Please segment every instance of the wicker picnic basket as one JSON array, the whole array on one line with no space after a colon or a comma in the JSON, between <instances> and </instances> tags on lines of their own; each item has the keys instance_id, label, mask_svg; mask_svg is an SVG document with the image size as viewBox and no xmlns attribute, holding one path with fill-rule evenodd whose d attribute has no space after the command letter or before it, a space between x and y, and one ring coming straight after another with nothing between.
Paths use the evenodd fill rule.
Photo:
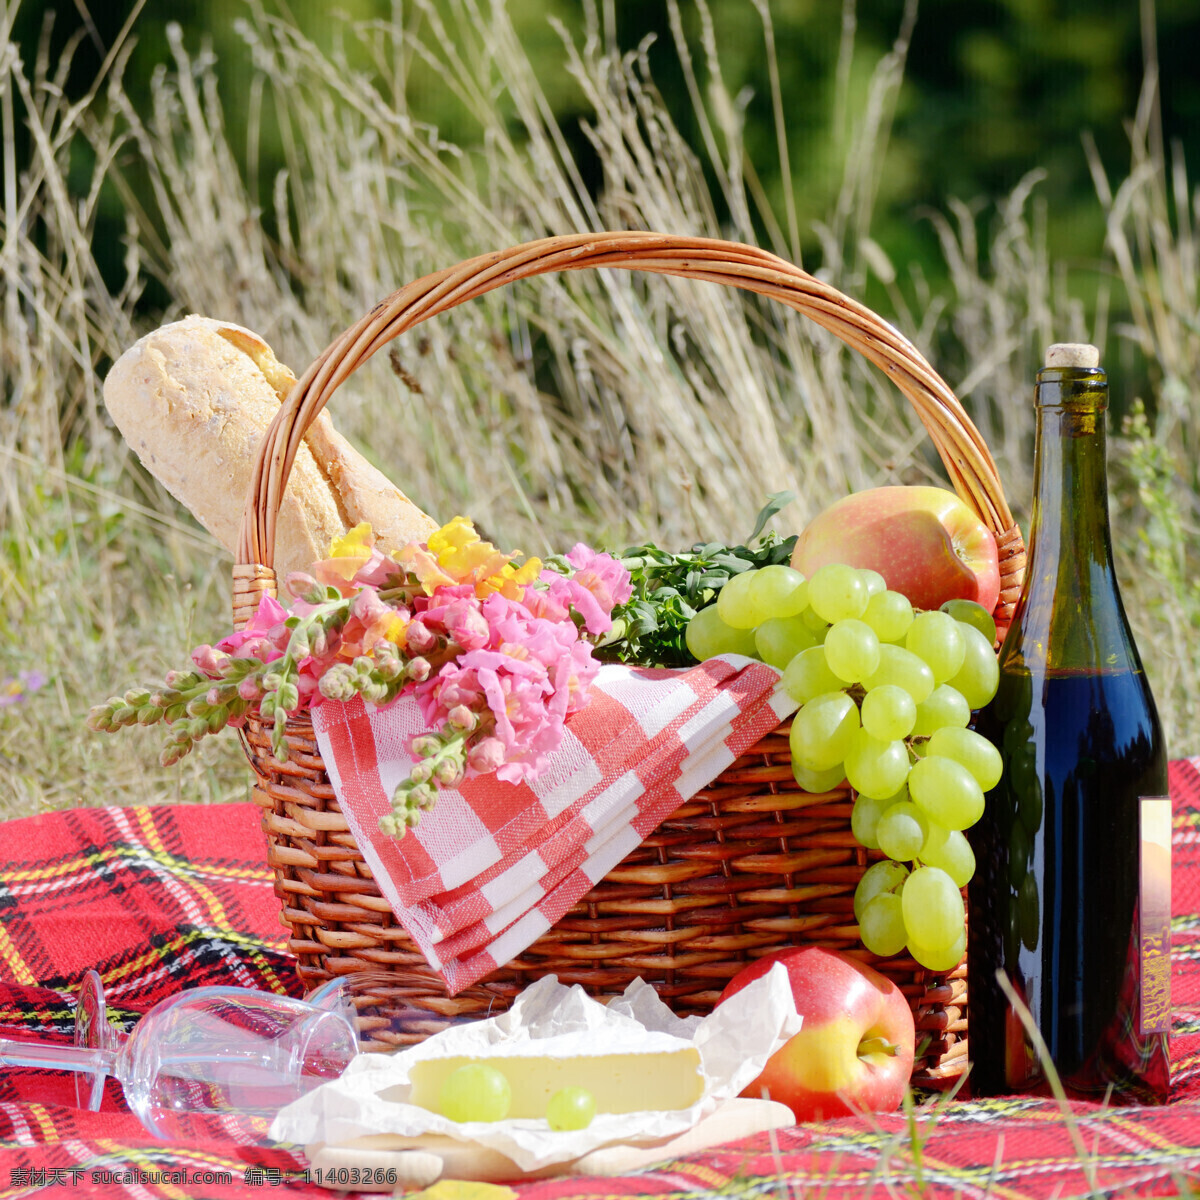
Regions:
<instances>
[{"instance_id":1,"label":"wicker picnic basket","mask_svg":"<svg viewBox=\"0 0 1200 1200\"><path fill-rule=\"evenodd\" d=\"M397 922L354 842L330 784L309 722L303 715L287 722L288 762L273 758L267 731L252 722L243 732L282 912L301 978L312 987L344 973L385 970L392 999L408 999L451 1017L497 1011L529 983L549 972L600 997L618 994L638 975L653 983L664 1001L681 1014L709 1011L726 982L751 959L776 950L810 942L847 951L873 963L904 990L913 1008L919 1035L914 1081L933 1085L959 1074L966 1062L966 966L935 977L905 955L878 962L860 946L852 909L853 890L863 870L878 854L859 847L850 830L852 796L847 786L818 796L801 791L792 777L786 721L673 814L554 927L504 968L452 998ZM647 271L733 286L777 299L815 321L885 371L914 405L943 460L954 488L996 534L1000 545L1002 588L996 621L1006 627L1019 591L1026 556L990 453L956 397L910 343L877 315L794 265L758 248L724 241L636 232L551 237L479 257L413 282L390 296L334 341L305 372L281 408L258 451L234 569L234 625L244 627L264 593L278 594L272 565L276 516L292 464L305 432L344 379L392 339L438 313L514 281L550 272L605 267Z\"/></svg>"}]
</instances>

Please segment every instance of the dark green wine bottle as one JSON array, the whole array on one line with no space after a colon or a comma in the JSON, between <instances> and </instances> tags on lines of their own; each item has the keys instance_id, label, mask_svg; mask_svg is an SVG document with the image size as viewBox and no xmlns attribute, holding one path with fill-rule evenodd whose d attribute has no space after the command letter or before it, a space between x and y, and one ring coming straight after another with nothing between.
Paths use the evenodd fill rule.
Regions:
<instances>
[{"instance_id":1,"label":"dark green wine bottle","mask_svg":"<svg viewBox=\"0 0 1200 1200\"><path fill-rule=\"evenodd\" d=\"M977 726L1003 753L1004 776L988 797L983 819L968 833L979 865L969 887L968 937L970 1085L976 1096L1037 1090L1045 1081L1047 1066L997 976L1001 970L1038 1030L1061 1081L1070 1089L1164 1099L1169 1088L1170 824L1166 753L1156 708L1126 617L1113 567L1107 498L1105 420L1109 385L1092 346L1054 346L1037 378L1034 495L1025 582L999 656L1000 688Z\"/></svg>"}]
</instances>

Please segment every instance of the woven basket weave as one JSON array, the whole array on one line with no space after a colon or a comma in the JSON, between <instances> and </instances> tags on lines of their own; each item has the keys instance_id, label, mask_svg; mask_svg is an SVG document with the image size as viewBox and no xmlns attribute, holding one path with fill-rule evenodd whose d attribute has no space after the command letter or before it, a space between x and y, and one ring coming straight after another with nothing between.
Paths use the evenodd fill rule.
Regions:
<instances>
[{"instance_id":1,"label":"woven basket weave","mask_svg":"<svg viewBox=\"0 0 1200 1200\"><path fill-rule=\"evenodd\" d=\"M667 819L558 923L520 956L478 984L451 998L396 920L364 862L334 796L308 720L297 716L287 726L288 762L274 759L266 730L251 722L243 732L282 910L302 980L314 986L337 974L385 970L392 999L410 999L451 1017L498 1011L535 978L551 973L600 997L619 994L632 979L643 976L679 1014L709 1011L726 982L751 959L788 946L814 943L851 952L874 964L904 990L919 1028L914 1081L933 1084L958 1074L966 1063L966 966L935 976L906 956L878 961L861 948L852 910L853 889L868 863L880 855L860 848L849 829L853 794L845 787L818 796L801 791L792 777L786 722ZM309 367L283 405L259 448L234 568L234 621L243 628L264 593L277 595L273 558L276 517L295 455L306 431L340 384L388 341L437 313L520 279L551 272L606 267L647 271L718 283L768 295L813 319L886 372L915 406L959 494L996 535L1000 546L1002 592L995 616L1002 630L1011 618L1024 567L1024 548L987 447L952 392L910 343L877 315L788 262L754 247L715 240L634 232L553 237L476 258L415 281L389 297L334 341Z\"/></svg>"}]
</instances>

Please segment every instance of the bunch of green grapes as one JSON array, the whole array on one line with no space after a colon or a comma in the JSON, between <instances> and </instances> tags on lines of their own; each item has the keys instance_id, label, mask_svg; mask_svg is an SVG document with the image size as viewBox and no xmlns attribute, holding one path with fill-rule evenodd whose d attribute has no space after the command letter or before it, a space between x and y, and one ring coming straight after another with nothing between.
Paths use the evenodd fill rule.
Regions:
<instances>
[{"instance_id":1,"label":"bunch of green grapes","mask_svg":"<svg viewBox=\"0 0 1200 1200\"><path fill-rule=\"evenodd\" d=\"M864 946L884 958L905 950L929 970L946 971L958 964L966 947L962 889L975 871L974 855L963 832L982 816L985 794L999 782L1002 758L988 740L968 728L972 712L992 700L998 683L994 620L980 604L954 599L937 611L918 611L876 572L829 563L807 579L790 567L774 565L736 575L721 590L716 604L699 611L687 627L687 648L700 659L728 651L755 656L783 670L782 686L800 706L793 719L790 740L793 771L801 788L818 794L848 782L857 794L851 826L857 841L888 856L865 871L854 897L854 909Z\"/></svg>"}]
</instances>

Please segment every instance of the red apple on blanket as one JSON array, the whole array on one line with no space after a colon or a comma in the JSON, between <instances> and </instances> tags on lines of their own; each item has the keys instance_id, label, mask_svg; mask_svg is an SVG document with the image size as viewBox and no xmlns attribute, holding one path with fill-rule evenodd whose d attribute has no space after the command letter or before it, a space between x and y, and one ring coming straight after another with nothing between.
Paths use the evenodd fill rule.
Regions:
<instances>
[{"instance_id":1,"label":"red apple on blanket","mask_svg":"<svg viewBox=\"0 0 1200 1200\"><path fill-rule=\"evenodd\" d=\"M722 1001L768 971L777 960L787 968L797 1010L803 1018L802 1029L771 1057L759 1076L741 1095L779 1101L791 1108L798 1122L815 1121L866 1111L894 1111L900 1104L912 1071L915 1038L914 1023L909 1004L897 986L872 968L847 955L813 946L777 952L747 966L732 979L721 995Z\"/></svg>"},{"instance_id":2,"label":"red apple on blanket","mask_svg":"<svg viewBox=\"0 0 1200 1200\"><path fill-rule=\"evenodd\" d=\"M879 572L890 588L904 594L917 609L938 609L948 599L963 598L980 603L989 613L995 609L1001 587L996 537L972 510L951 490L928 486L885 486L852 493L823 510L799 535L790 564L807 577L827 563L838 562Z\"/></svg>"}]
</instances>

